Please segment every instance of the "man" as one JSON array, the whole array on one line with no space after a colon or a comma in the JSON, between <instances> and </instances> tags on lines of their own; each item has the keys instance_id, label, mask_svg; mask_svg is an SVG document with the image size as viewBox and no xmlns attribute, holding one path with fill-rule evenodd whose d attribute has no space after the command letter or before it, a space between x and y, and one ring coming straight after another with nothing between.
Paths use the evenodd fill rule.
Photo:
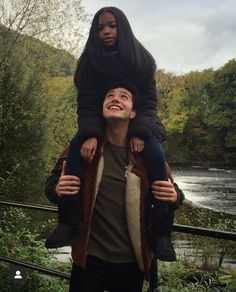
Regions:
<instances>
[{"instance_id":1,"label":"man","mask_svg":"<svg viewBox=\"0 0 236 292\"><path fill-rule=\"evenodd\" d=\"M135 116L131 91L125 88L119 87L111 90L106 94L103 104L103 116L105 120L105 139L104 144L100 146L92 162L86 164L83 183L76 176L64 175L65 161L61 170L62 160L58 162L51 177L47 179L45 192L50 201L56 202L58 197L74 196L79 190L82 197L82 210L83 218L80 228L81 232L79 240L72 245L72 252L73 264L70 285L70 292L97 292L104 291L105 287L109 287L109 291L116 292L141 292L144 277L148 278L152 256L149 245L150 239L150 221L151 203L153 196L162 201L169 202L174 210L178 206L182 199L180 191L176 192L171 176L169 181L155 181L152 186L152 192L150 194L146 169L140 154L131 152L128 147L128 140L127 135L130 122Z\"/></svg>"}]
</instances>

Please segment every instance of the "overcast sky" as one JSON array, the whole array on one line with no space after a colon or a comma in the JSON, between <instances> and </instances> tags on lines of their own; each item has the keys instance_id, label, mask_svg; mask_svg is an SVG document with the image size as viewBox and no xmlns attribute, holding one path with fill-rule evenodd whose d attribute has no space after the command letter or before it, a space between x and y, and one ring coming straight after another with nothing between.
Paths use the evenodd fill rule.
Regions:
<instances>
[{"instance_id":1,"label":"overcast sky","mask_svg":"<svg viewBox=\"0 0 236 292\"><path fill-rule=\"evenodd\" d=\"M101 8L105 6L115 6L121 9L125 13L128 18L134 33L141 43L151 52L155 59L159 69L163 69L168 72L179 73L185 73L194 70L202 71L203 69L212 68L216 69L225 64L228 60L236 57L236 0L82 0L82 4L87 12L93 15Z\"/></svg>"}]
</instances>

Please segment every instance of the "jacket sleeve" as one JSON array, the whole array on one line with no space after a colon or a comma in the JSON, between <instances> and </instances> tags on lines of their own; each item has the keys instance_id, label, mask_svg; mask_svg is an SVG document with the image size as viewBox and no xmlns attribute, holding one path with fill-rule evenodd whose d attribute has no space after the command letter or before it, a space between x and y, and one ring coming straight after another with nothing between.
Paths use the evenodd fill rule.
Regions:
<instances>
[{"instance_id":1,"label":"jacket sleeve","mask_svg":"<svg viewBox=\"0 0 236 292\"><path fill-rule=\"evenodd\" d=\"M78 89L77 102L78 108L77 106L78 121L79 129L80 133L84 139L95 137L100 140L102 139L103 128L101 114L101 98L99 95L99 91L97 83L96 73L93 68L91 64L85 55L79 62L77 67L77 71L75 77L78 80L75 80Z\"/></svg>"},{"instance_id":2,"label":"jacket sleeve","mask_svg":"<svg viewBox=\"0 0 236 292\"><path fill-rule=\"evenodd\" d=\"M151 138L153 134L158 137L163 142L165 135L165 129L157 115L157 92L155 79L152 73L145 81L139 89L139 104L137 114L133 120L130 126L129 131L129 137L138 137L146 141Z\"/></svg>"},{"instance_id":3,"label":"jacket sleeve","mask_svg":"<svg viewBox=\"0 0 236 292\"><path fill-rule=\"evenodd\" d=\"M181 207L185 198L185 196L183 192L179 187L174 181L170 167L167 162L166 165L168 176L170 180L174 186L175 189L177 194L177 201L175 203L171 203L170 205L172 209L177 209Z\"/></svg>"},{"instance_id":4,"label":"jacket sleeve","mask_svg":"<svg viewBox=\"0 0 236 292\"><path fill-rule=\"evenodd\" d=\"M67 159L68 149L67 147L63 152L61 156L57 161L52 170L50 175L47 178L44 183L44 193L49 201L52 203L57 204L58 202L58 196L55 190L57 184L61 175L62 168L63 162L64 161Z\"/></svg>"},{"instance_id":5,"label":"jacket sleeve","mask_svg":"<svg viewBox=\"0 0 236 292\"><path fill-rule=\"evenodd\" d=\"M184 199L185 201L185 196L183 192L175 182L173 184L177 193L177 197L178 197L176 202L172 204L172 208L175 209L177 209L181 207L183 203Z\"/></svg>"},{"instance_id":6,"label":"jacket sleeve","mask_svg":"<svg viewBox=\"0 0 236 292\"><path fill-rule=\"evenodd\" d=\"M48 176L48 177L44 183L44 193L49 201L54 204L58 204L58 197L56 193L55 189L60 177L60 175L52 174Z\"/></svg>"}]
</instances>

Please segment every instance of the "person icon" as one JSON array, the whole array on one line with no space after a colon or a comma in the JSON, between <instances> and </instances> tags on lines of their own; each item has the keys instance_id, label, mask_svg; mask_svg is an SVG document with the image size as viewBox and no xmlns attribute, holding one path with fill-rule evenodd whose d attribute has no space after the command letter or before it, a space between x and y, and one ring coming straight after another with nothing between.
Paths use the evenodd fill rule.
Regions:
<instances>
[{"instance_id":1,"label":"person icon","mask_svg":"<svg viewBox=\"0 0 236 292\"><path fill-rule=\"evenodd\" d=\"M10 280L15 284L21 286L26 282L27 276L25 268L21 266L17 265L18 266L14 265L10 267L9 274Z\"/></svg>"},{"instance_id":2,"label":"person icon","mask_svg":"<svg viewBox=\"0 0 236 292\"><path fill-rule=\"evenodd\" d=\"M14 279L21 280L22 279L21 272L20 270L17 270L15 275L14 278Z\"/></svg>"}]
</instances>

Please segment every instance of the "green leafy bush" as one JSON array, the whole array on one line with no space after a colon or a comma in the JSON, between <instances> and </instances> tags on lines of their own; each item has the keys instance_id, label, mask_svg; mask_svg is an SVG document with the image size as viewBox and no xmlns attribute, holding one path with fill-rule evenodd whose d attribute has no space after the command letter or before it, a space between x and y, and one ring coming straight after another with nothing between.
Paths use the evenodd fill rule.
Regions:
<instances>
[{"instance_id":1,"label":"green leafy bush","mask_svg":"<svg viewBox=\"0 0 236 292\"><path fill-rule=\"evenodd\" d=\"M219 277L219 281L223 284L224 284L229 288L236 288L236 270L232 268L230 268L226 270L222 270L224 273L225 274Z\"/></svg>"},{"instance_id":2,"label":"green leafy bush","mask_svg":"<svg viewBox=\"0 0 236 292\"><path fill-rule=\"evenodd\" d=\"M71 264L65 264L58 261L55 256L56 255L55 251L51 251L46 249L43 242L40 237L40 234L53 222L49 221L44 223L38 228L32 228L31 218L25 212L20 209L13 208L9 208L0 213L0 255L9 257L14 259L27 261L46 267L60 270L61 271L69 271ZM27 277L23 287L17 287L10 279L10 271L11 265L0 262L0 291L9 292L19 291L30 292L63 292L68 291L68 281L42 274L27 268Z\"/></svg>"}]
</instances>

